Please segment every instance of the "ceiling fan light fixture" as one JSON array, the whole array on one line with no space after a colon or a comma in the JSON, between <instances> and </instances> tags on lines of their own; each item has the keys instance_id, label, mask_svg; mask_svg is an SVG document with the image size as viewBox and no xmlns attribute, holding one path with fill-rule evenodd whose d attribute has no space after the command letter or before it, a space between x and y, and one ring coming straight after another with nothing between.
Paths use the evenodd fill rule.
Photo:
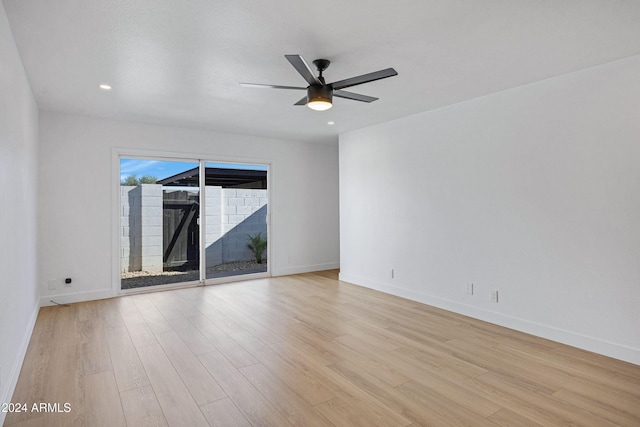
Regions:
<instances>
[{"instance_id":1,"label":"ceiling fan light fixture","mask_svg":"<svg viewBox=\"0 0 640 427\"><path fill-rule=\"evenodd\" d=\"M305 61L299 54L294 55L285 55L285 57L308 84L307 88L303 87L247 83L240 83L241 86L296 90L306 90L308 94L293 105L298 106L306 105L310 108L317 111L323 111L331 108L333 95L340 98L369 103L377 100L378 98L351 92L343 90L343 89L386 78L395 76L398 74L393 68L389 68L330 83L326 83L323 73L330 65L330 61L326 59L316 59L313 62L319 72L317 77Z\"/></svg>"},{"instance_id":2,"label":"ceiling fan light fixture","mask_svg":"<svg viewBox=\"0 0 640 427\"><path fill-rule=\"evenodd\" d=\"M329 109L332 107L332 103L328 100L315 100L308 102L307 106L312 109L316 111L324 111Z\"/></svg>"},{"instance_id":3,"label":"ceiling fan light fixture","mask_svg":"<svg viewBox=\"0 0 640 427\"><path fill-rule=\"evenodd\" d=\"M333 89L329 86L312 85L308 87L307 100L307 106L312 109L318 111L324 111L329 109L332 107L332 103Z\"/></svg>"}]
</instances>

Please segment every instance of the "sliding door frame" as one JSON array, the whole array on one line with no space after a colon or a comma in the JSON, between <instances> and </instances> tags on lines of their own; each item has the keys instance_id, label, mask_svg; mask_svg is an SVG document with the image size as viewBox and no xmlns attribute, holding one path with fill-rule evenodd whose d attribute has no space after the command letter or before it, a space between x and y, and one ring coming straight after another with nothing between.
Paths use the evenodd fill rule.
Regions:
<instances>
[{"instance_id":1,"label":"sliding door frame","mask_svg":"<svg viewBox=\"0 0 640 427\"><path fill-rule=\"evenodd\" d=\"M271 160L242 157L234 157L211 154L176 152L172 152L156 150L145 150L114 147L112 151L112 285L113 296L156 291L178 288L200 286L261 278L271 277L272 265L272 246L271 213L272 197L271 184L272 164ZM121 289L121 273L122 269L120 253L121 249L120 229L121 225L120 164L121 158L195 163L199 164L199 196L201 201L206 199L206 186L205 163L220 163L265 166L267 170L267 196L268 200L266 220L268 244L267 249L267 272L254 273L210 279L206 279L206 203L199 203L199 280L172 284L150 286L125 290Z\"/></svg>"}]
</instances>

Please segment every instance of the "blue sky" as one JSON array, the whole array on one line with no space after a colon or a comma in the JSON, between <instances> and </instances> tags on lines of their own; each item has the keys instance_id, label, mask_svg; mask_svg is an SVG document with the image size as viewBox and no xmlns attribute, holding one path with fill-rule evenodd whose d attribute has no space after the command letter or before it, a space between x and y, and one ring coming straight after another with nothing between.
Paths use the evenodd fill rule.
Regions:
<instances>
[{"instance_id":1,"label":"blue sky","mask_svg":"<svg viewBox=\"0 0 640 427\"><path fill-rule=\"evenodd\" d=\"M147 175L151 175L160 180L194 168L199 166L197 162L182 162L170 161L150 160L132 159L122 158L120 161L120 178L123 180L130 175L135 174L138 178ZM206 167L213 167L239 169L260 170L267 170L266 166L220 163L206 163Z\"/></svg>"}]
</instances>

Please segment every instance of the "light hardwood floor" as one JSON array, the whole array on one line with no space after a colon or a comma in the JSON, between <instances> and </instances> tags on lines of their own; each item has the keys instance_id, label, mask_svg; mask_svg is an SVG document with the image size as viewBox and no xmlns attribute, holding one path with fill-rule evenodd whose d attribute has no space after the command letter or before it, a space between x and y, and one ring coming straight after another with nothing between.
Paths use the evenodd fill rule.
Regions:
<instances>
[{"instance_id":1,"label":"light hardwood floor","mask_svg":"<svg viewBox=\"0 0 640 427\"><path fill-rule=\"evenodd\" d=\"M32 404L38 402L70 404L70 412L32 412L7 414L6 426L279 426L490 426L640 425L640 367L447 312L442 310L338 281L336 271L332 271L146 294L41 309L12 402Z\"/></svg>"}]
</instances>

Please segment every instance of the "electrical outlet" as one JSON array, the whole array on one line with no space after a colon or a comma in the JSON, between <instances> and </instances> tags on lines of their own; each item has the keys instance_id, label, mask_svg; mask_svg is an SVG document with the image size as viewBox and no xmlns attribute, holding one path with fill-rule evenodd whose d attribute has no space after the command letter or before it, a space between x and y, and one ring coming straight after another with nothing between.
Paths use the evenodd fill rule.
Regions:
<instances>
[{"instance_id":1,"label":"electrical outlet","mask_svg":"<svg viewBox=\"0 0 640 427\"><path fill-rule=\"evenodd\" d=\"M474 293L474 284L472 283L468 283L466 289L466 293L469 295L473 295Z\"/></svg>"},{"instance_id":2,"label":"electrical outlet","mask_svg":"<svg viewBox=\"0 0 640 427\"><path fill-rule=\"evenodd\" d=\"M494 303L498 303L499 301L499 294L498 290L493 290L491 294L491 301Z\"/></svg>"},{"instance_id":3,"label":"electrical outlet","mask_svg":"<svg viewBox=\"0 0 640 427\"><path fill-rule=\"evenodd\" d=\"M48 290L56 290L57 288L57 280L55 279L49 279L48 282Z\"/></svg>"}]
</instances>

